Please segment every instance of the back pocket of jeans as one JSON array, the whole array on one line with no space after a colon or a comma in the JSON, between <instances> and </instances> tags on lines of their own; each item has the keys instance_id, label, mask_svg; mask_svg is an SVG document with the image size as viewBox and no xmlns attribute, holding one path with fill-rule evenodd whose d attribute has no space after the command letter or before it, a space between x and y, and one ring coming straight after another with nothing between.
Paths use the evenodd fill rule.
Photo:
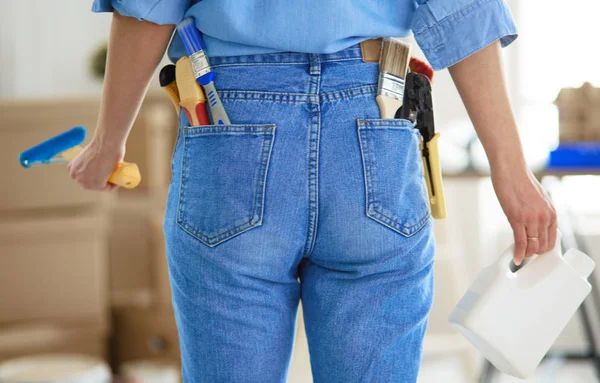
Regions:
<instances>
[{"instance_id":1,"label":"back pocket of jeans","mask_svg":"<svg viewBox=\"0 0 600 383\"><path fill-rule=\"evenodd\" d=\"M177 219L178 225L205 244L212 247L255 227L262 225L267 174L275 135L275 125L214 125L183 127L183 149L182 170Z\"/></svg>"},{"instance_id":2,"label":"back pocket of jeans","mask_svg":"<svg viewBox=\"0 0 600 383\"><path fill-rule=\"evenodd\" d=\"M357 119L357 129L360 145L366 194L366 212L367 216L401 234L408 237L414 235L426 224L430 216L425 187L419 149L419 134L410 121L403 119Z\"/></svg>"}]
</instances>

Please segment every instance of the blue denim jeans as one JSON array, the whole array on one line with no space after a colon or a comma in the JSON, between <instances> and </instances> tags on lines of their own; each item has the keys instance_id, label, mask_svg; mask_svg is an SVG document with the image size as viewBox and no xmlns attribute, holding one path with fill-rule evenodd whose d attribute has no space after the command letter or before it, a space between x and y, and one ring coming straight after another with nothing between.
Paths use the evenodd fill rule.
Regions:
<instances>
[{"instance_id":1,"label":"blue denim jeans","mask_svg":"<svg viewBox=\"0 0 600 383\"><path fill-rule=\"evenodd\" d=\"M381 119L375 99L379 64L362 62L359 44L332 54L281 53L210 58L216 77L215 84L232 125L191 126L183 112L172 160L172 176L164 224L173 302L180 339L184 382L210 382L276 383L286 381L294 341L298 303L302 302L313 376L315 383L416 382L422 351L422 342L433 295L434 240L419 152L419 134L408 119Z\"/></svg>"}]
</instances>

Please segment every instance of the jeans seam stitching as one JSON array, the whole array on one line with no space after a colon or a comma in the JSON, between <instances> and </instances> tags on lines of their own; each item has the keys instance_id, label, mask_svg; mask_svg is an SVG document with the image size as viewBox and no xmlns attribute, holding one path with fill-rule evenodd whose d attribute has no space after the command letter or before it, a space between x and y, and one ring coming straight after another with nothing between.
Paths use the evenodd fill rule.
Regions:
<instances>
[{"instance_id":1,"label":"jeans seam stitching","mask_svg":"<svg viewBox=\"0 0 600 383\"><path fill-rule=\"evenodd\" d=\"M276 125L272 125L272 132L269 138L269 143L266 156L264 160L265 164L262 170L263 173L262 177L261 196L262 201L261 202L261 211L262 213L259 219L259 223L261 221L264 215L264 204L266 189L266 185L269 166L273 147L275 139ZM267 133L265 130L265 136Z\"/></svg>"},{"instance_id":2,"label":"jeans seam stitching","mask_svg":"<svg viewBox=\"0 0 600 383\"><path fill-rule=\"evenodd\" d=\"M265 154L265 150L267 141L267 135L265 131L263 134L263 139L261 144L260 157L261 155L259 166L259 173L257 181L255 186L256 190L254 194L253 211L253 215L251 218L251 222L254 218L254 214L255 215L259 216L258 223L262 218L260 212L262 210L262 206L258 206L258 198L261 190L264 185L262 181L262 175L266 160Z\"/></svg>"},{"instance_id":3,"label":"jeans seam stitching","mask_svg":"<svg viewBox=\"0 0 600 383\"><path fill-rule=\"evenodd\" d=\"M262 62L234 63L226 63L214 64L214 66L211 62L211 68L221 67L228 66L254 66L259 65L263 66L270 65L281 66L286 65L290 65L308 64L308 62L299 61L285 62L264 62L260 61Z\"/></svg>"},{"instance_id":4,"label":"jeans seam stitching","mask_svg":"<svg viewBox=\"0 0 600 383\"><path fill-rule=\"evenodd\" d=\"M367 174L369 171L365 161L366 156L364 155L363 138L360 136L362 135L361 126L365 127L359 118L358 123L358 128L359 148L361 152L361 156L364 172L364 177L363 177L365 189L365 213L368 217L369 213L369 189L370 189L368 176Z\"/></svg>"},{"instance_id":5,"label":"jeans seam stitching","mask_svg":"<svg viewBox=\"0 0 600 383\"><path fill-rule=\"evenodd\" d=\"M316 153L315 178L316 182L315 189L315 225L312 242L307 255L308 259L312 254L318 233L319 199L319 153L320 142L321 120L321 112L320 103L317 103L317 132ZM320 88L320 82L321 76L319 76L317 81L318 81L317 87Z\"/></svg>"},{"instance_id":6,"label":"jeans seam stitching","mask_svg":"<svg viewBox=\"0 0 600 383\"><path fill-rule=\"evenodd\" d=\"M183 202L181 192L184 184L187 178L184 174L187 173L185 165L184 167L186 152L186 146L184 140L184 149L182 161L182 180L180 184L178 207L178 215L177 224L190 234L204 243L212 247L232 237L237 234L257 226L256 224L252 224L253 216L248 221L213 236L208 236L199 229L188 223L183 217L183 213L182 211L185 206L185 202ZM185 138L194 138L190 136L184 135ZM247 228L239 229L247 224ZM261 149L261 157L263 154L264 149ZM267 134L268 130L264 130L264 134ZM255 194L255 205L257 198ZM263 147L264 145L265 139L263 139ZM272 124L264 126L273 126ZM254 210L253 214L257 212Z\"/></svg>"},{"instance_id":7,"label":"jeans seam stitching","mask_svg":"<svg viewBox=\"0 0 600 383\"><path fill-rule=\"evenodd\" d=\"M421 227L428 219L429 213L426 211L423 217L418 220L415 224L409 226L402 223L397 219L388 216L375 207L375 203L370 201L376 197L375 189L373 185L373 181L376 177L374 174L373 157L371 147L365 131L369 125L374 123L379 126L385 123L385 121L370 121L367 119L359 119L359 133L361 133L361 125L364 136L364 142L366 146L367 158L369 166L365 166L365 162L363 158L363 165L365 168L365 180L367 199L366 197L367 209L367 215L372 218L386 225L390 225L400 233L407 236L411 235L417 232L419 227ZM390 221L390 222L384 222L382 218L378 217L378 215ZM369 212L371 209L375 214ZM401 126L396 126L399 128L404 128ZM404 131L409 129L400 129ZM370 181L366 179L370 177ZM373 198L369 198L370 194Z\"/></svg>"},{"instance_id":8,"label":"jeans seam stitching","mask_svg":"<svg viewBox=\"0 0 600 383\"><path fill-rule=\"evenodd\" d=\"M200 137L204 135L212 135L210 134L218 135L226 133L258 134L268 132L267 128L271 125L259 124L247 124L249 125L242 124L244 125L235 126L231 125L223 126L216 125L214 126L210 125L193 127L185 127L184 130L186 137L192 138L196 137ZM250 130L247 128L251 128Z\"/></svg>"},{"instance_id":9,"label":"jeans seam stitching","mask_svg":"<svg viewBox=\"0 0 600 383\"><path fill-rule=\"evenodd\" d=\"M383 217L386 218L392 222L405 229L411 230L412 229L416 226L420 225L422 220L426 218L428 213L427 213L414 224L409 226L401 223L395 218L393 218L376 209L377 208L373 208L373 211Z\"/></svg>"},{"instance_id":10,"label":"jeans seam stitching","mask_svg":"<svg viewBox=\"0 0 600 383\"><path fill-rule=\"evenodd\" d=\"M220 92L220 97L222 100L251 101L267 101L287 103L306 103L317 102L322 103L333 102L341 100L350 99L357 97L369 96L375 94L377 89L377 85L363 85L365 86L356 87L313 95L305 93L291 93L241 90L225 90ZM311 96L316 96L316 100Z\"/></svg>"},{"instance_id":11,"label":"jeans seam stitching","mask_svg":"<svg viewBox=\"0 0 600 383\"><path fill-rule=\"evenodd\" d=\"M258 61L256 62L230 62L232 63L224 62L213 64L211 62L211 68L223 67L240 66L265 66L272 65L276 66L291 65L310 64L310 61L296 61L282 62ZM325 59L321 62L324 63L332 62L353 61L357 61L362 59L361 55L356 57L351 56L349 57L345 57Z\"/></svg>"}]
</instances>

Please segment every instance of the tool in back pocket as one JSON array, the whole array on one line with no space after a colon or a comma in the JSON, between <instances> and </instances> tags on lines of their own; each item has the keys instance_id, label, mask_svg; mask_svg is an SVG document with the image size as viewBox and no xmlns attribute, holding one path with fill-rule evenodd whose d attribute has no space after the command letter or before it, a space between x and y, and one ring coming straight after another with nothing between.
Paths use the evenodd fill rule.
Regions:
<instances>
[{"instance_id":1,"label":"tool in back pocket","mask_svg":"<svg viewBox=\"0 0 600 383\"><path fill-rule=\"evenodd\" d=\"M176 81L179 92L180 101L179 103L192 126L209 125L209 120L206 108L206 97L202 89L195 79L193 69L188 56L183 56L176 62Z\"/></svg>"},{"instance_id":2,"label":"tool in back pocket","mask_svg":"<svg viewBox=\"0 0 600 383\"><path fill-rule=\"evenodd\" d=\"M215 75L210 66L208 58L205 51L205 45L197 28L193 18L189 17L182 21L177 25L177 29L188 55L194 74L195 78L205 91L212 118L214 124L231 124L228 116L222 104L214 83ZM180 98L181 96L181 87L180 89Z\"/></svg>"},{"instance_id":3,"label":"tool in back pocket","mask_svg":"<svg viewBox=\"0 0 600 383\"><path fill-rule=\"evenodd\" d=\"M406 77L405 88L402 107L397 112L395 117L407 119L415 123L422 137L422 141L420 147L424 173L427 185L429 200L432 216L437 219L442 219L446 217L446 209L442 181L441 168L439 160L438 143L439 133L435 133L432 98L431 91L431 85L428 78L424 75L419 73L409 72Z\"/></svg>"},{"instance_id":4,"label":"tool in back pocket","mask_svg":"<svg viewBox=\"0 0 600 383\"><path fill-rule=\"evenodd\" d=\"M179 92L176 81L176 66L172 64L168 64L162 68L159 74L159 79L160 85L165 91L168 95L175 108L177 114L179 117L180 107L180 101Z\"/></svg>"}]
</instances>

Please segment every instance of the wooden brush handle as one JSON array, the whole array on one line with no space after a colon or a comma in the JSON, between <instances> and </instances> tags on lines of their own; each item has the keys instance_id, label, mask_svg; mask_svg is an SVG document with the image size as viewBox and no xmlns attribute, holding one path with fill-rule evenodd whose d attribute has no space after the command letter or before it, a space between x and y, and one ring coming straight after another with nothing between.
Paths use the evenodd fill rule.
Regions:
<instances>
[{"instance_id":1,"label":"wooden brush handle","mask_svg":"<svg viewBox=\"0 0 600 383\"><path fill-rule=\"evenodd\" d=\"M109 178L108 182L128 189L132 189L139 185L142 176L136 163L120 162ZM78 145L61 153L61 157L62 157L70 161L84 148L82 146Z\"/></svg>"},{"instance_id":2,"label":"wooden brush handle","mask_svg":"<svg viewBox=\"0 0 600 383\"><path fill-rule=\"evenodd\" d=\"M376 96L376 101L379 107L380 113L380 118L394 118L397 111L402 105L402 100L398 100L388 97L381 95Z\"/></svg>"}]
</instances>

